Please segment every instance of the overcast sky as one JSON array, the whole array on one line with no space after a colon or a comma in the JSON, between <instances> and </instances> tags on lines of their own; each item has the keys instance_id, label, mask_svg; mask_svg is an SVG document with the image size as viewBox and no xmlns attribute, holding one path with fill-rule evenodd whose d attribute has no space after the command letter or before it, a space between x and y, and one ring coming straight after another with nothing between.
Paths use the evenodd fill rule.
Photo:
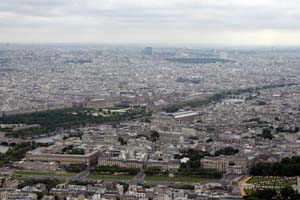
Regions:
<instances>
[{"instance_id":1,"label":"overcast sky","mask_svg":"<svg viewBox=\"0 0 300 200\"><path fill-rule=\"evenodd\" d=\"M45 43L50 42L129 43L194 43L240 45L300 45L300 0L0 0L0 42Z\"/></svg>"}]
</instances>

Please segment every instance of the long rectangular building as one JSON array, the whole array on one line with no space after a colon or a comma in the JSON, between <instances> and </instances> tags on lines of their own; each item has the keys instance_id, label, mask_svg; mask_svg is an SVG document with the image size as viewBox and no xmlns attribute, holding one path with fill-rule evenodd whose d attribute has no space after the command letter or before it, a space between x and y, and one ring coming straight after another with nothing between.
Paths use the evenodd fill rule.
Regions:
<instances>
[{"instance_id":1,"label":"long rectangular building","mask_svg":"<svg viewBox=\"0 0 300 200\"><path fill-rule=\"evenodd\" d=\"M155 160L151 160L145 161L147 160L126 159L117 158L107 157L102 157L100 156L98 160L98 165L109 166L116 166L130 168L141 168L139 169L150 167L157 167L163 169L175 171L177 171L180 166L180 162L176 160L163 161Z\"/></svg>"},{"instance_id":2,"label":"long rectangular building","mask_svg":"<svg viewBox=\"0 0 300 200\"><path fill-rule=\"evenodd\" d=\"M140 169L144 168L144 161L140 160L127 160L118 158L102 157L100 156L98 160L98 165L109 166L114 166L130 168L140 168Z\"/></svg>"},{"instance_id":3,"label":"long rectangular building","mask_svg":"<svg viewBox=\"0 0 300 200\"><path fill-rule=\"evenodd\" d=\"M247 157L237 156L229 156L209 157L207 156L200 160L201 164L201 168L202 167L205 169L215 169L219 171L219 172L232 173L241 174L246 172L248 164L248 160Z\"/></svg>"},{"instance_id":4,"label":"long rectangular building","mask_svg":"<svg viewBox=\"0 0 300 200\"><path fill-rule=\"evenodd\" d=\"M27 152L26 155L26 160L31 161L36 161L51 162L55 162L59 163L63 165L76 164L85 164L89 166L94 165L96 165L98 161L98 159L100 152L99 150L97 150L85 155L81 155L61 154L53 154L38 152L32 151L34 152Z\"/></svg>"}]
</instances>

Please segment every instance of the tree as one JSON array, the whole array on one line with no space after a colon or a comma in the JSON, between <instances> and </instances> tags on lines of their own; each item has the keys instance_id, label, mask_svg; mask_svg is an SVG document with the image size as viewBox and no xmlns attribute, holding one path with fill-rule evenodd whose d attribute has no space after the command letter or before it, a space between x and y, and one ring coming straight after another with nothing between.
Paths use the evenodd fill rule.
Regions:
<instances>
[{"instance_id":1,"label":"tree","mask_svg":"<svg viewBox=\"0 0 300 200\"><path fill-rule=\"evenodd\" d=\"M147 167L149 168L145 169L144 173L147 175L152 175L150 176L154 175L157 175L162 173L161 168L157 167Z\"/></svg>"},{"instance_id":2,"label":"tree","mask_svg":"<svg viewBox=\"0 0 300 200\"><path fill-rule=\"evenodd\" d=\"M262 132L262 134L258 134L258 138L259 137L266 139L272 140L273 139L273 135L271 134L271 130L269 129L263 129Z\"/></svg>"},{"instance_id":3,"label":"tree","mask_svg":"<svg viewBox=\"0 0 300 200\"><path fill-rule=\"evenodd\" d=\"M229 155L234 155L240 152L239 151L239 150L232 147L227 147L223 148L219 150L218 149L215 153L215 156L224 155L231 156Z\"/></svg>"},{"instance_id":4,"label":"tree","mask_svg":"<svg viewBox=\"0 0 300 200\"><path fill-rule=\"evenodd\" d=\"M287 186L287 187L282 188L280 192L282 198L287 200L290 199L292 199L289 197L294 196L295 191L293 189L291 186Z\"/></svg>"},{"instance_id":5,"label":"tree","mask_svg":"<svg viewBox=\"0 0 300 200\"><path fill-rule=\"evenodd\" d=\"M282 188L280 191L276 192L276 190L267 188L264 189L260 189L252 192L247 196L243 199L250 200L268 200L272 199L277 200L295 200L300 199L300 196L297 191L296 191L290 186L289 186Z\"/></svg>"},{"instance_id":6,"label":"tree","mask_svg":"<svg viewBox=\"0 0 300 200\"><path fill-rule=\"evenodd\" d=\"M181 107L180 105L173 105L166 107L164 110L168 113L173 113L178 111Z\"/></svg>"},{"instance_id":7,"label":"tree","mask_svg":"<svg viewBox=\"0 0 300 200\"><path fill-rule=\"evenodd\" d=\"M150 137L152 142L156 142L159 138L160 136L158 132L156 131L151 131L151 133Z\"/></svg>"},{"instance_id":8,"label":"tree","mask_svg":"<svg viewBox=\"0 0 300 200\"><path fill-rule=\"evenodd\" d=\"M210 138L205 141L208 143L213 142L213 140L214 139Z\"/></svg>"},{"instance_id":9,"label":"tree","mask_svg":"<svg viewBox=\"0 0 300 200\"><path fill-rule=\"evenodd\" d=\"M64 167L64 169L68 172L72 172L77 173L83 171L87 169L87 165L83 164L71 164L69 165Z\"/></svg>"},{"instance_id":10,"label":"tree","mask_svg":"<svg viewBox=\"0 0 300 200\"><path fill-rule=\"evenodd\" d=\"M135 168L129 168L114 166L109 166L99 165L95 167L90 169L89 171L92 173L106 173L113 174L117 172L128 173L126 174L135 175L138 173L139 169Z\"/></svg>"},{"instance_id":11,"label":"tree","mask_svg":"<svg viewBox=\"0 0 300 200\"><path fill-rule=\"evenodd\" d=\"M79 155L84 155L85 153L84 149L80 148L75 148L73 149L69 151L68 150L68 154Z\"/></svg>"},{"instance_id":12,"label":"tree","mask_svg":"<svg viewBox=\"0 0 300 200\"><path fill-rule=\"evenodd\" d=\"M179 155L175 155L177 159L180 159L186 157L190 159L186 164L187 165L182 165L182 167L189 168L199 168L200 166L200 159L206 156L209 156L210 154L208 152L194 149L188 149L181 151L181 154Z\"/></svg>"},{"instance_id":13,"label":"tree","mask_svg":"<svg viewBox=\"0 0 300 200\"><path fill-rule=\"evenodd\" d=\"M84 126L89 123L95 124L99 124L109 122L114 123L128 119L138 118L144 116L146 111L140 108L138 109L129 110L125 113L117 115L101 116L92 116L93 109L73 108L65 108L67 109L62 109L45 111L39 112L16 115L4 116L0 117L0 124L39 124L39 126L30 128L13 131L6 131L6 135L9 137L23 138L32 137L38 135L51 133L55 131L60 128L67 129L75 127Z\"/></svg>"},{"instance_id":14,"label":"tree","mask_svg":"<svg viewBox=\"0 0 300 200\"><path fill-rule=\"evenodd\" d=\"M250 174L256 176L286 176L290 177L295 176L299 176L300 174L300 157L296 157L288 158L284 158L279 162L272 163L268 162L259 162L254 165L250 168Z\"/></svg>"},{"instance_id":15,"label":"tree","mask_svg":"<svg viewBox=\"0 0 300 200\"><path fill-rule=\"evenodd\" d=\"M177 176L197 177L206 178L218 178L222 177L222 173L217 171L216 169L212 169L194 168L179 168L179 169L176 173Z\"/></svg>"},{"instance_id":16,"label":"tree","mask_svg":"<svg viewBox=\"0 0 300 200\"><path fill-rule=\"evenodd\" d=\"M12 162L19 160L24 157L26 152L34 149L41 146L49 146L49 144L45 144L32 142L22 142L18 144L17 144L14 146L9 148L9 150L5 153L0 153L0 166L2 165L9 164Z\"/></svg>"},{"instance_id":17,"label":"tree","mask_svg":"<svg viewBox=\"0 0 300 200\"><path fill-rule=\"evenodd\" d=\"M272 189L264 189L262 190L258 190L253 192L251 195L247 196L246 200L247 199L251 199L268 200L275 199L277 195L276 191Z\"/></svg>"},{"instance_id":18,"label":"tree","mask_svg":"<svg viewBox=\"0 0 300 200\"><path fill-rule=\"evenodd\" d=\"M121 145L127 145L127 143L124 139L123 137L119 137L118 140L119 141Z\"/></svg>"},{"instance_id":19,"label":"tree","mask_svg":"<svg viewBox=\"0 0 300 200\"><path fill-rule=\"evenodd\" d=\"M148 118L147 118L143 121L146 123L151 123L151 120Z\"/></svg>"}]
</instances>

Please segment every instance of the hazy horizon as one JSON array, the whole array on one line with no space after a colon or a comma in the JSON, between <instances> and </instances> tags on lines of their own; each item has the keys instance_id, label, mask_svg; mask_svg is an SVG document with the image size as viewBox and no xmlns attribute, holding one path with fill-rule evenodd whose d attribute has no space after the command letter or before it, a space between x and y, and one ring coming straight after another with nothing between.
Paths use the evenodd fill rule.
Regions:
<instances>
[{"instance_id":1,"label":"hazy horizon","mask_svg":"<svg viewBox=\"0 0 300 200\"><path fill-rule=\"evenodd\" d=\"M143 48L149 46L156 48L180 48L213 49L273 49L271 48L278 49L300 49L300 44L296 44L292 45L284 44L273 45L271 44L267 45L259 44L237 44L215 43L181 43L177 42L169 43L163 43L145 42L143 43L139 42L133 43L135 42L120 42L116 43L110 42L100 42L94 41L96 42L0 42L0 47L6 47L4 46L13 47L31 47L71 47L134 47Z\"/></svg>"}]
</instances>

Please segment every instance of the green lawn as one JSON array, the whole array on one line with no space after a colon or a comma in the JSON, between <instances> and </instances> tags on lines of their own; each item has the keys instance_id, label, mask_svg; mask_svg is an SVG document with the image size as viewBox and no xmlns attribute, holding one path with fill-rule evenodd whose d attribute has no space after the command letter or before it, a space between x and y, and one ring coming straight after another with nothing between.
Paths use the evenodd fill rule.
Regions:
<instances>
[{"instance_id":1,"label":"green lawn","mask_svg":"<svg viewBox=\"0 0 300 200\"><path fill-rule=\"evenodd\" d=\"M255 176L251 178L247 183L252 184L259 186L268 186L283 187L291 185L296 184L296 178L292 178L276 177L265 177Z\"/></svg>"},{"instance_id":2,"label":"green lawn","mask_svg":"<svg viewBox=\"0 0 300 200\"><path fill-rule=\"evenodd\" d=\"M161 181L178 182L182 182L193 183L206 181L210 180L214 180L213 179L203 178L185 177L176 177L160 176L146 176L145 179L147 181Z\"/></svg>"},{"instance_id":3,"label":"green lawn","mask_svg":"<svg viewBox=\"0 0 300 200\"><path fill-rule=\"evenodd\" d=\"M119 175L103 174L91 174L86 178L97 179L106 179L110 180L108 179L115 180L129 180L133 179L134 176L132 175Z\"/></svg>"},{"instance_id":4,"label":"green lawn","mask_svg":"<svg viewBox=\"0 0 300 200\"><path fill-rule=\"evenodd\" d=\"M59 173L61 172L45 172L29 171L22 171L18 170L14 172L17 175L35 176L50 176L65 177L69 177L75 175L74 173L69 173L65 172Z\"/></svg>"},{"instance_id":5,"label":"green lawn","mask_svg":"<svg viewBox=\"0 0 300 200\"><path fill-rule=\"evenodd\" d=\"M263 177L255 176L251 178L247 183L253 183L251 184L259 183L263 181L271 181L275 178L271 177Z\"/></svg>"}]
</instances>

